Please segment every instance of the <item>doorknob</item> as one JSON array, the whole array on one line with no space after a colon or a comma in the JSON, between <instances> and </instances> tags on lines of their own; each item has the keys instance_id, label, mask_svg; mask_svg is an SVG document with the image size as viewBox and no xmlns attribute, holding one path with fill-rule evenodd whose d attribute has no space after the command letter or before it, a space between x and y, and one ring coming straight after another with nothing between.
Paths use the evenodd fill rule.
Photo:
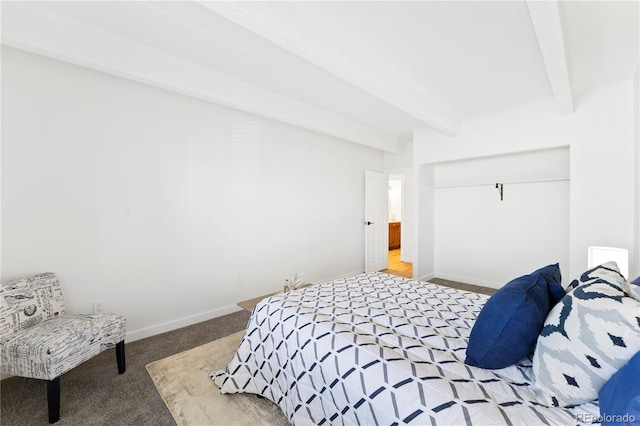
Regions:
<instances>
[{"instance_id":1,"label":"doorknob","mask_svg":"<svg viewBox=\"0 0 640 426\"><path fill-rule=\"evenodd\" d=\"M364 224L368 226L374 224L374 223L369 221L365 221Z\"/></svg>"}]
</instances>

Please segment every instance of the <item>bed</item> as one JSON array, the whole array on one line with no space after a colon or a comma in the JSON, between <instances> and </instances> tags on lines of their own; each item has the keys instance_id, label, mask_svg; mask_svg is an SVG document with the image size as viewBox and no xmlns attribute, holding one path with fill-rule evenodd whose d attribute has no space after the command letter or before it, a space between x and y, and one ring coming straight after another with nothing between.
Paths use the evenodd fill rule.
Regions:
<instances>
[{"instance_id":1,"label":"bed","mask_svg":"<svg viewBox=\"0 0 640 426\"><path fill-rule=\"evenodd\" d=\"M537 402L532 385L531 359L526 358L517 364L500 370L486 370L464 364L467 341L475 319L489 296L381 273L366 273L267 298L255 307L238 350L226 369L212 373L212 378L223 393L253 393L265 397L279 405L292 424L355 424L480 425L503 424L592 424L599 416L598 403L589 403L570 408L549 407Z\"/></svg>"}]
</instances>

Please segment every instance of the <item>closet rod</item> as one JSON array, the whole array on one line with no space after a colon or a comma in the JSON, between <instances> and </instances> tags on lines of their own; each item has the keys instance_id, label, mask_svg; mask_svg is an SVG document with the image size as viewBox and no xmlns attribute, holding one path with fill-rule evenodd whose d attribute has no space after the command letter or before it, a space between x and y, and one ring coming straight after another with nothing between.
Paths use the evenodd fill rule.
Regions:
<instances>
[{"instance_id":1,"label":"closet rod","mask_svg":"<svg viewBox=\"0 0 640 426\"><path fill-rule=\"evenodd\" d=\"M568 181L571 179L568 177L561 177L559 178L555 178L535 179L531 180L509 181L501 181L499 182L505 185L512 184L542 183L549 182ZM484 182L486 183L469 184L447 185L435 185L427 187L433 189L440 189L461 188L468 187L491 186L495 186L497 182Z\"/></svg>"}]
</instances>

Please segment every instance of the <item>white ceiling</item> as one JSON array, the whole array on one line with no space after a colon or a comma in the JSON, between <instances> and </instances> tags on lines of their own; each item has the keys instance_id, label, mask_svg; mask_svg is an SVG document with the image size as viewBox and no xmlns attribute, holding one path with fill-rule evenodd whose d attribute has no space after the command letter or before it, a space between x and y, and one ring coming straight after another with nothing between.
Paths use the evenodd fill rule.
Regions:
<instances>
[{"instance_id":1,"label":"white ceiling","mask_svg":"<svg viewBox=\"0 0 640 426\"><path fill-rule=\"evenodd\" d=\"M572 101L576 93L614 81L631 78L639 64L639 1L513 1L356 1L243 2L141 1L2 2L2 43L221 104L395 153L400 139L410 135L413 129L428 126L452 136L467 118L551 97L555 99L560 113L570 113L579 106Z\"/></svg>"}]
</instances>

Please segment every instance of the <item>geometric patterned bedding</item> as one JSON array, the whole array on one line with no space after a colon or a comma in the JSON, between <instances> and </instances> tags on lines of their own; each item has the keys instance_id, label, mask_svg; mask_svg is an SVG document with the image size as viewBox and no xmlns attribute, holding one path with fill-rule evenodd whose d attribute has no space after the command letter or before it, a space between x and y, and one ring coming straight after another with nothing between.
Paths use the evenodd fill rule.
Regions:
<instances>
[{"instance_id":1,"label":"geometric patterned bedding","mask_svg":"<svg viewBox=\"0 0 640 426\"><path fill-rule=\"evenodd\" d=\"M341 279L274 296L259 303L254 310L238 350L226 369L212 373L211 377L223 393L252 393L264 396L279 405L292 424L347 424L485 425L496 424L594 424L599 415L598 403L590 403L571 408L548 407L538 403L532 385L531 359L527 358L516 365L500 370L485 370L464 364L468 336L476 318L488 296L381 273L364 273L353 277Z\"/></svg>"}]
</instances>

